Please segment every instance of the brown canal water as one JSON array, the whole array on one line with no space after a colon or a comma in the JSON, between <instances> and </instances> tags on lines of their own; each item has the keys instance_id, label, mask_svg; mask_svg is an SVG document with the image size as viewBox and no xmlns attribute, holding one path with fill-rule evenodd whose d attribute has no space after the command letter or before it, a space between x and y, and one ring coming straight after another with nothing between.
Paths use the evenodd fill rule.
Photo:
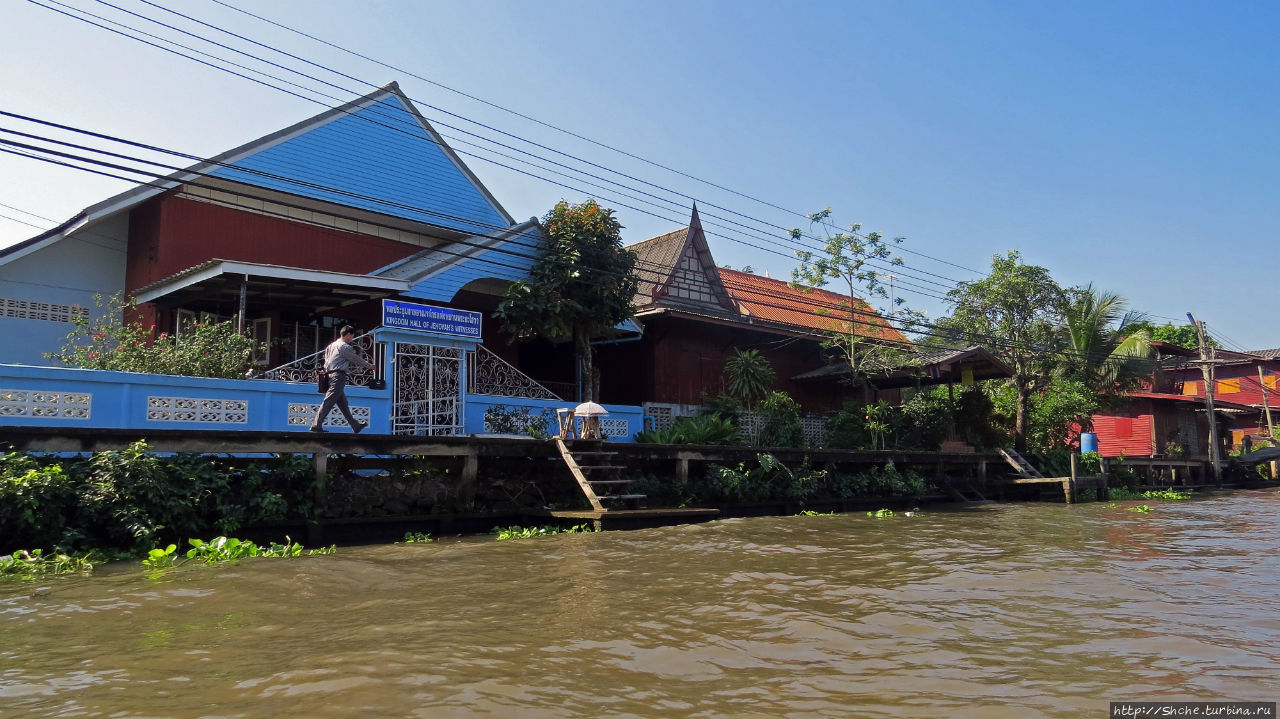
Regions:
<instances>
[{"instance_id":1,"label":"brown canal water","mask_svg":"<svg viewBox=\"0 0 1280 719\"><path fill-rule=\"evenodd\" d=\"M1276 701L1280 688L1280 492L1242 492L1184 502L1151 502L1152 514L1093 505L984 505L875 520L863 514L740 519L669 528L505 541L479 540L341 548L335 556L250 561L223 567L185 566L150 579L134 565L105 568L93 576L0 586L0 717L226 718L421 717L1105 717L1109 700Z\"/></svg>"}]
</instances>

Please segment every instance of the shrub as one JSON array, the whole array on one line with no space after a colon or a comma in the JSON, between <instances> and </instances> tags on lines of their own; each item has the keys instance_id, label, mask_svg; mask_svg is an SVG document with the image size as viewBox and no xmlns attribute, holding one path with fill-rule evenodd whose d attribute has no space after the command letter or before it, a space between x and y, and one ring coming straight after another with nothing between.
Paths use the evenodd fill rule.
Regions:
<instances>
[{"instance_id":1,"label":"shrub","mask_svg":"<svg viewBox=\"0 0 1280 719\"><path fill-rule=\"evenodd\" d=\"M78 480L66 471L61 463L43 463L28 455L20 453L7 453L0 456L0 539L0 554L21 546L52 547L68 542L70 531L68 520L74 513L78 492Z\"/></svg>"},{"instance_id":2,"label":"shrub","mask_svg":"<svg viewBox=\"0 0 1280 719\"><path fill-rule=\"evenodd\" d=\"M796 401L784 392L773 392L759 405L764 421L757 440L757 445L765 447L800 447L804 445L803 429L800 419L800 406Z\"/></svg>"},{"instance_id":3,"label":"shrub","mask_svg":"<svg viewBox=\"0 0 1280 719\"><path fill-rule=\"evenodd\" d=\"M796 477L791 470L769 453L759 453L757 457L757 467L748 468L746 463L740 463L735 467L726 467L713 464L709 466L704 480L707 498L716 501L739 502L756 502L785 498L786 490Z\"/></svg>"},{"instance_id":4,"label":"shrub","mask_svg":"<svg viewBox=\"0 0 1280 719\"><path fill-rule=\"evenodd\" d=\"M246 524L308 514L310 505L309 482L296 480L309 476L310 466L305 457L286 456L273 468L259 462L232 469L221 467L218 459L200 455L182 454L162 459L151 454L143 441L122 450L96 453L92 458L50 463L25 454L0 454L0 553L23 547L39 547L69 550L75 547L141 549L164 538L175 540L215 531L228 533Z\"/></svg>"},{"instance_id":5,"label":"shrub","mask_svg":"<svg viewBox=\"0 0 1280 719\"><path fill-rule=\"evenodd\" d=\"M534 408L526 406L494 405L486 410L484 416L484 424L487 430L494 433L524 435L538 439L548 439L548 425L552 418L551 411L545 408L535 413Z\"/></svg>"},{"instance_id":6,"label":"shrub","mask_svg":"<svg viewBox=\"0 0 1280 719\"><path fill-rule=\"evenodd\" d=\"M718 414L713 413L689 418L682 418L669 427L635 434L635 440L640 443L712 445L742 445L742 437L739 428L731 421L722 417Z\"/></svg>"},{"instance_id":7,"label":"shrub","mask_svg":"<svg viewBox=\"0 0 1280 719\"><path fill-rule=\"evenodd\" d=\"M827 435L825 441L825 446L833 448L848 449L864 449L870 446L870 438L864 426L864 415L860 406L850 403L846 403L845 407L831 418L827 426Z\"/></svg>"},{"instance_id":8,"label":"shrub","mask_svg":"<svg viewBox=\"0 0 1280 719\"><path fill-rule=\"evenodd\" d=\"M923 476L913 471L899 471L891 461L882 468L872 468L864 473L866 480L866 490L868 494L883 496L906 496L915 497L923 494L926 486Z\"/></svg>"},{"instance_id":9,"label":"shrub","mask_svg":"<svg viewBox=\"0 0 1280 719\"><path fill-rule=\"evenodd\" d=\"M254 371L253 357L267 352L270 344L257 341L238 332L232 322L199 322L183 328L181 337L162 332L154 336L155 326L145 329L135 321L139 311L132 300L125 302L117 295L105 300L95 295L95 302L106 311L95 319L77 318L60 352L45 355L65 365L80 368L229 379L244 378Z\"/></svg>"}]
</instances>

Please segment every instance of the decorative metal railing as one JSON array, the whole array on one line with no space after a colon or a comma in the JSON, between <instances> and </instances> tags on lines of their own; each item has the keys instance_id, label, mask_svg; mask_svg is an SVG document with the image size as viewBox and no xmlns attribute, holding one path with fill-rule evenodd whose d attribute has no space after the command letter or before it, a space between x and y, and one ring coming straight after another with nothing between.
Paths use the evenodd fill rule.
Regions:
<instances>
[{"instance_id":1,"label":"decorative metal railing","mask_svg":"<svg viewBox=\"0 0 1280 719\"><path fill-rule=\"evenodd\" d=\"M354 369L348 373L347 384L355 386L367 386L370 380L377 378L382 367L385 351L385 343L375 342L373 333L367 333L353 339L351 343L365 359L374 363L376 369L370 370L362 368ZM321 369L324 363L324 349L264 372L265 379L299 382L314 382L316 370Z\"/></svg>"},{"instance_id":2,"label":"decorative metal railing","mask_svg":"<svg viewBox=\"0 0 1280 719\"><path fill-rule=\"evenodd\" d=\"M489 350L482 346L477 346L475 350L468 353L468 392L474 394L535 399L562 400L562 398Z\"/></svg>"}]
</instances>

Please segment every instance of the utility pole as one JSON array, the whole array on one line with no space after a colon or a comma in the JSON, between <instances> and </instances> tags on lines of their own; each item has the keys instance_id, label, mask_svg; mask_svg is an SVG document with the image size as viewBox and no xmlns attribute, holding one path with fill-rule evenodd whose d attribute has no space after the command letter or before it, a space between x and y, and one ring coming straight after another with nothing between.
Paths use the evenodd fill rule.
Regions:
<instances>
[{"instance_id":1,"label":"utility pole","mask_svg":"<svg viewBox=\"0 0 1280 719\"><path fill-rule=\"evenodd\" d=\"M1219 454L1219 445L1216 416L1213 403L1214 383L1215 348L1209 345L1203 322L1195 320L1191 313L1187 313L1187 317L1196 330L1198 339L1200 360L1192 363L1199 364L1205 384L1205 402L1209 425L1209 456L1216 483L1221 486L1222 475Z\"/></svg>"},{"instance_id":2,"label":"utility pole","mask_svg":"<svg viewBox=\"0 0 1280 719\"><path fill-rule=\"evenodd\" d=\"M1272 423L1272 417L1267 396L1267 389L1263 374L1263 369L1261 365L1258 366L1259 385L1261 390L1268 431L1269 436L1274 439L1275 435L1274 427Z\"/></svg>"}]
</instances>

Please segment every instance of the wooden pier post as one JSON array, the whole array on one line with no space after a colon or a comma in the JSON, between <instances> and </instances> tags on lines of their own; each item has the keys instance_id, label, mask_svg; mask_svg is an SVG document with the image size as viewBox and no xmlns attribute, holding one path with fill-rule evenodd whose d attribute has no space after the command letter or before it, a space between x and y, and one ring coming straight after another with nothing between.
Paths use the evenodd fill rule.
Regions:
<instances>
[{"instance_id":1,"label":"wooden pier post","mask_svg":"<svg viewBox=\"0 0 1280 719\"><path fill-rule=\"evenodd\" d=\"M1069 504L1073 503L1076 498L1077 457L1075 453L1069 454L1070 468L1070 476L1063 481L1063 485L1065 502Z\"/></svg>"},{"instance_id":2,"label":"wooden pier post","mask_svg":"<svg viewBox=\"0 0 1280 719\"><path fill-rule=\"evenodd\" d=\"M475 497L476 483L478 475L478 455L474 448L469 453L465 455L459 484L459 493L466 507L473 503Z\"/></svg>"},{"instance_id":3,"label":"wooden pier post","mask_svg":"<svg viewBox=\"0 0 1280 719\"><path fill-rule=\"evenodd\" d=\"M307 543L314 547L322 545L323 541L320 519L324 505L329 456L327 452L315 452L313 456L313 470L314 474L313 487L313 503L312 516L307 526Z\"/></svg>"}]
</instances>

